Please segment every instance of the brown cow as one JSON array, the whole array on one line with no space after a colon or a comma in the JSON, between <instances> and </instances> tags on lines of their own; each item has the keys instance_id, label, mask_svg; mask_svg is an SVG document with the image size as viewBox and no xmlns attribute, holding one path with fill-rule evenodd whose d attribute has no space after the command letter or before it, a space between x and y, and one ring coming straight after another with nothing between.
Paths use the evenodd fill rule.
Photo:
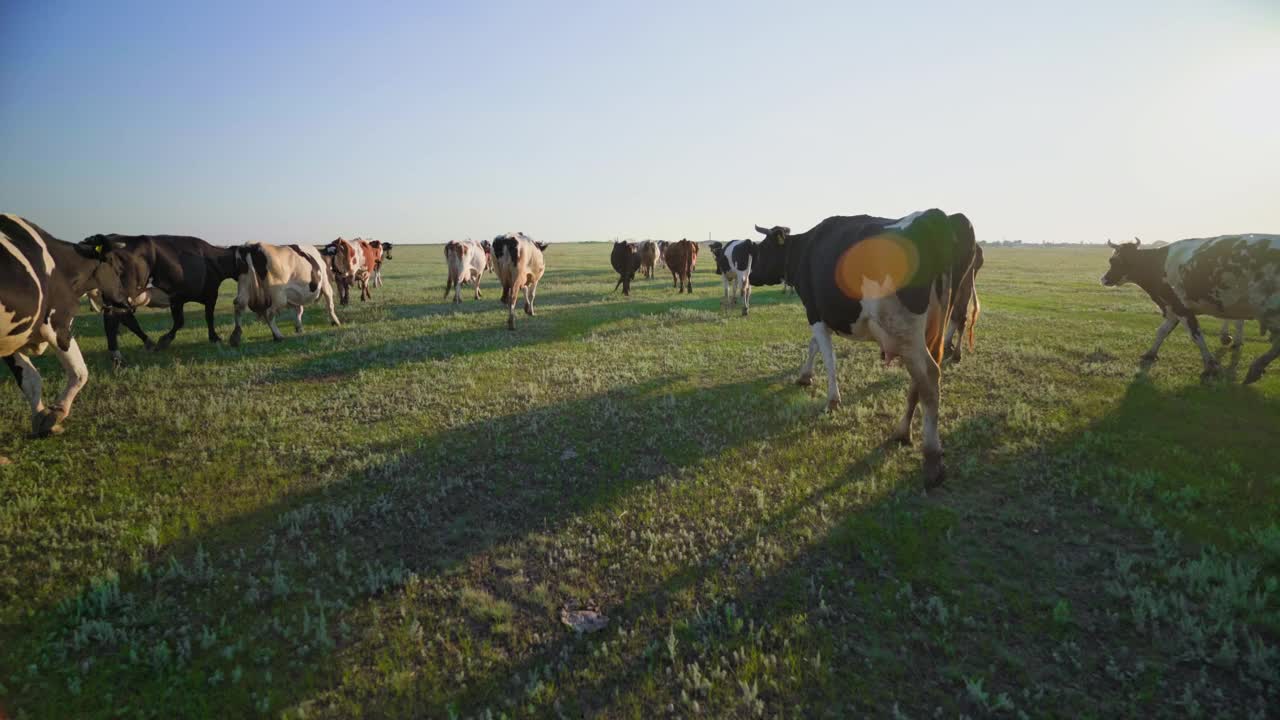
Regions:
<instances>
[{"instance_id":1,"label":"brown cow","mask_svg":"<svg viewBox=\"0 0 1280 720\"><path fill-rule=\"evenodd\" d=\"M357 249L361 257L360 269L356 272L356 280L361 286L361 301L372 298L371 289L374 270L380 264L383 254L380 244L357 237Z\"/></svg>"},{"instance_id":2,"label":"brown cow","mask_svg":"<svg viewBox=\"0 0 1280 720\"><path fill-rule=\"evenodd\" d=\"M669 244L665 254L666 263L673 276L673 287L679 287L679 293L687 292L692 293L692 278L696 263L698 251L698 244L685 239Z\"/></svg>"},{"instance_id":3,"label":"brown cow","mask_svg":"<svg viewBox=\"0 0 1280 720\"><path fill-rule=\"evenodd\" d=\"M502 302L509 308L508 329L514 331L514 309L519 291L523 288L525 292L524 312L528 315L535 315L533 307L538 283L545 270L543 254L547 244L534 241L522 233L517 232L498 236L493 240L493 250L495 270L503 286Z\"/></svg>"},{"instance_id":4,"label":"brown cow","mask_svg":"<svg viewBox=\"0 0 1280 720\"><path fill-rule=\"evenodd\" d=\"M349 241L339 237L322 248L321 252L327 259L328 271L336 290L340 304L347 305L349 301L350 286L356 281L364 260L364 254L359 248L358 241Z\"/></svg>"}]
</instances>

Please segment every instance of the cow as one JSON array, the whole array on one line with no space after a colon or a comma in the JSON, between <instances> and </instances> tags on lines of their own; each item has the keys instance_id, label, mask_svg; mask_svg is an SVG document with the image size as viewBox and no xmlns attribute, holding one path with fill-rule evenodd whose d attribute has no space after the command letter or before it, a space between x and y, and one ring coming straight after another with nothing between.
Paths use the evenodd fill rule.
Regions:
<instances>
[{"instance_id":1,"label":"cow","mask_svg":"<svg viewBox=\"0 0 1280 720\"><path fill-rule=\"evenodd\" d=\"M279 246L262 243L251 243L234 248L238 285L238 289L234 304L234 329L229 341L231 347L239 347L242 335L241 315L247 308L268 324L275 342L285 339L275 322L276 315L286 307L295 308L295 332L300 334L303 330L302 320L305 306L319 299L324 299L331 325L337 326L341 324L335 313L333 293L325 267L324 256L314 246L298 245Z\"/></svg>"},{"instance_id":2,"label":"cow","mask_svg":"<svg viewBox=\"0 0 1280 720\"><path fill-rule=\"evenodd\" d=\"M88 381L88 371L77 342L72 334L72 324L82 296L96 290L105 310L132 310L131 298L121 280L122 259L108 252L116 246L114 242L95 245L74 244L57 239L33 223L16 215L4 214L0 216L0 353L31 407L32 436L43 437L62 431L62 423L69 415L76 397ZM40 355L52 345L67 378L67 386L52 406L43 405L41 376L27 355Z\"/></svg>"},{"instance_id":3,"label":"cow","mask_svg":"<svg viewBox=\"0 0 1280 720\"><path fill-rule=\"evenodd\" d=\"M763 235L750 278L752 285L777 285L785 279L795 290L804 305L812 336L797 384L811 385L815 356L821 351L828 375L827 409L834 412L840 405L832 332L849 338L877 341L886 364L900 357L911 378L905 412L890 439L911 445L911 421L918 402L924 404L923 455L926 487L936 487L945 480L943 450L938 432L943 335L957 283L972 264L976 244L971 223L962 215L948 216L939 209L929 209L896 220L865 215L829 217L805 233L793 234L787 226L755 227Z\"/></svg>"},{"instance_id":4,"label":"cow","mask_svg":"<svg viewBox=\"0 0 1280 720\"><path fill-rule=\"evenodd\" d=\"M341 305L348 305L351 286L357 281L357 277L363 268L364 254L359 248L359 239L352 242L340 237L323 246L321 253L327 258L328 272L335 288Z\"/></svg>"},{"instance_id":5,"label":"cow","mask_svg":"<svg viewBox=\"0 0 1280 720\"><path fill-rule=\"evenodd\" d=\"M1270 332L1272 348L1252 362L1243 384L1255 383L1280 352L1280 235L1244 234L1180 240L1161 247L1140 248L1141 241L1117 244L1107 241L1113 251L1108 269L1101 279L1103 286L1113 287L1132 282L1139 286L1160 308L1164 321L1157 331L1154 344L1141 358L1146 365L1157 361L1160 345L1179 322L1185 326L1201 353L1204 369L1201 377L1210 378L1222 369L1215 357L1209 352L1196 316L1205 315L1228 320L1258 319L1263 332Z\"/></svg>"},{"instance_id":6,"label":"cow","mask_svg":"<svg viewBox=\"0 0 1280 720\"><path fill-rule=\"evenodd\" d=\"M957 364L961 359L966 327L968 332L968 348L971 353L975 347L974 329L980 312L980 304L975 284L977 272L981 269L984 263L983 251L980 245L976 246L972 267L962 278L952 303L952 312L944 343L945 348L944 355Z\"/></svg>"},{"instance_id":7,"label":"cow","mask_svg":"<svg viewBox=\"0 0 1280 720\"><path fill-rule=\"evenodd\" d=\"M209 343L219 343L221 339L215 328L215 312L219 289L223 281L234 277L234 261L232 248L215 246L197 237L168 235L138 235L100 234L85 238L81 244L92 247L104 247L122 266L121 280L127 292L137 300L132 305L139 307L149 304L148 298L157 290L167 296L173 326L153 344L131 313L107 312L103 314L104 333L114 366L124 366L124 360L118 346L119 326L123 325L141 339L147 349L165 350L185 323L184 305L189 302L203 304Z\"/></svg>"},{"instance_id":8,"label":"cow","mask_svg":"<svg viewBox=\"0 0 1280 720\"><path fill-rule=\"evenodd\" d=\"M756 244L749 240L732 240L725 244L714 242L709 245L716 260L715 270L722 278L725 299L736 305L741 297L743 305L742 313L745 317L749 312L751 286L749 281L753 260L757 251Z\"/></svg>"},{"instance_id":9,"label":"cow","mask_svg":"<svg viewBox=\"0 0 1280 720\"><path fill-rule=\"evenodd\" d=\"M392 259L391 253L392 249L392 244L388 242L383 242L376 240L372 240L369 244L376 249L379 254L376 259L371 278L372 285L376 288L381 288L383 284L382 273L382 268L384 261Z\"/></svg>"},{"instance_id":10,"label":"cow","mask_svg":"<svg viewBox=\"0 0 1280 720\"><path fill-rule=\"evenodd\" d=\"M657 266L666 268L665 253L670 243L664 240L657 241Z\"/></svg>"},{"instance_id":11,"label":"cow","mask_svg":"<svg viewBox=\"0 0 1280 720\"><path fill-rule=\"evenodd\" d=\"M657 244L651 240L646 240L636 244L637 246L640 259L640 270L646 279L652 279L658 256L658 251Z\"/></svg>"},{"instance_id":12,"label":"cow","mask_svg":"<svg viewBox=\"0 0 1280 720\"><path fill-rule=\"evenodd\" d=\"M614 241L610 260L613 268L619 275L619 280L615 286L614 293L621 285L624 296L629 296L629 288L635 276L643 265L641 249L636 243L625 241Z\"/></svg>"},{"instance_id":13,"label":"cow","mask_svg":"<svg viewBox=\"0 0 1280 720\"><path fill-rule=\"evenodd\" d=\"M488 240L482 240L480 244L485 254L485 271L489 272L493 272L493 244Z\"/></svg>"},{"instance_id":14,"label":"cow","mask_svg":"<svg viewBox=\"0 0 1280 720\"><path fill-rule=\"evenodd\" d=\"M469 240L464 242L450 241L443 247L447 266L447 281L444 297L448 297L450 290L454 292L454 304L461 303L461 285L465 282L472 283L474 290L474 298L479 300L482 296L479 284L485 265L485 255L481 245Z\"/></svg>"},{"instance_id":15,"label":"cow","mask_svg":"<svg viewBox=\"0 0 1280 720\"><path fill-rule=\"evenodd\" d=\"M514 331L514 309L519 292L523 288L525 295L524 313L534 316L534 302L538 284L545 270L543 253L547 247L547 243L539 243L520 232L496 236L493 242L494 267L503 287L502 302L508 306L508 329Z\"/></svg>"},{"instance_id":16,"label":"cow","mask_svg":"<svg viewBox=\"0 0 1280 720\"><path fill-rule=\"evenodd\" d=\"M370 300L372 296L371 290L373 274L382 257L382 251L379 245L375 245L373 241L357 238L356 242L357 250L360 255L359 267L355 273L355 279L361 289L361 301Z\"/></svg>"},{"instance_id":17,"label":"cow","mask_svg":"<svg viewBox=\"0 0 1280 720\"><path fill-rule=\"evenodd\" d=\"M698 252L698 244L685 239L669 244L666 253L666 259L667 265L673 276L673 287L679 287L679 294L687 291L691 294L693 290L692 279Z\"/></svg>"}]
</instances>

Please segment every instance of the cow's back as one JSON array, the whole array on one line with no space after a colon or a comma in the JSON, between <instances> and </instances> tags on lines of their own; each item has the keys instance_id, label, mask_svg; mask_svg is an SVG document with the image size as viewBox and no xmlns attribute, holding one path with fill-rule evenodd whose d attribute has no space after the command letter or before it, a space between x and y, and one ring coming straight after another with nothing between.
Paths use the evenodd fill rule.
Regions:
<instances>
[{"instance_id":1,"label":"cow's back","mask_svg":"<svg viewBox=\"0 0 1280 720\"><path fill-rule=\"evenodd\" d=\"M0 357L9 355L22 349L48 313L51 302L52 284L57 281L54 272L56 266L46 244L53 239L37 226L17 216L0 214Z\"/></svg>"},{"instance_id":2,"label":"cow's back","mask_svg":"<svg viewBox=\"0 0 1280 720\"><path fill-rule=\"evenodd\" d=\"M1180 240L1167 246L1165 265L1166 280L1186 308L1194 313L1236 319L1257 317L1267 311L1280 313L1280 235L1246 234Z\"/></svg>"}]
</instances>

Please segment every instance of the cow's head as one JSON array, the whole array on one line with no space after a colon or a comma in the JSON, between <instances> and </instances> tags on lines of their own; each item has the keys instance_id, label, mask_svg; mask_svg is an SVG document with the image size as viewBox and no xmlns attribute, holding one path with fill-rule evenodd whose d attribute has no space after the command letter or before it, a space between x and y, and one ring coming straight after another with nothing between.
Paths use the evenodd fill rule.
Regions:
<instances>
[{"instance_id":1,"label":"cow's head","mask_svg":"<svg viewBox=\"0 0 1280 720\"><path fill-rule=\"evenodd\" d=\"M787 244L791 231L787 226L774 226L768 230L756 224L755 229L765 237L758 245L749 281L753 285L777 285L785 280Z\"/></svg>"},{"instance_id":2,"label":"cow's head","mask_svg":"<svg viewBox=\"0 0 1280 720\"><path fill-rule=\"evenodd\" d=\"M1131 243L1114 244L1110 239L1107 243L1113 250L1108 271L1101 277L1101 284L1108 287L1115 287L1132 281L1139 272L1143 263L1139 249L1141 241L1135 237L1135 241Z\"/></svg>"},{"instance_id":3,"label":"cow's head","mask_svg":"<svg viewBox=\"0 0 1280 720\"><path fill-rule=\"evenodd\" d=\"M546 250L550 243L533 241L533 244L537 247L540 252Z\"/></svg>"},{"instance_id":4,"label":"cow's head","mask_svg":"<svg viewBox=\"0 0 1280 720\"><path fill-rule=\"evenodd\" d=\"M137 282L133 279L136 273L123 251L128 247L124 241L107 239L109 236L93 236L78 244L75 249L79 255L94 262L84 291L97 289L105 310L129 311L140 305L145 296L148 273L142 282L142 290L135 292L130 289Z\"/></svg>"},{"instance_id":5,"label":"cow's head","mask_svg":"<svg viewBox=\"0 0 1280 720\"><path fill-rule=\"evenodd\" d=\"M94 257L107 265L115 276L120 289L128 298L129 302L116 305L116 309L120 309L120 305L126 305L131 308L143 305L152 274L152 269L155 260L154 245L150 240L136 240L132 243L116 235L104 235L98 234L86 238L79 244L88 251L88 255ZM104 301L109 305L113 304L106 298L104 292Z\"/></svg>"},{"instance_id":6,"label":"cow's head","mask_svg":"<svg viewBox=\"0 0 1280 720\"><path fill-rule=\"evenodd\" d=\"M392 251L393 245L389 242L382 242L381 245L383 253L383 259L388 260L392 259Z\"/></svg>"}]
</instances>

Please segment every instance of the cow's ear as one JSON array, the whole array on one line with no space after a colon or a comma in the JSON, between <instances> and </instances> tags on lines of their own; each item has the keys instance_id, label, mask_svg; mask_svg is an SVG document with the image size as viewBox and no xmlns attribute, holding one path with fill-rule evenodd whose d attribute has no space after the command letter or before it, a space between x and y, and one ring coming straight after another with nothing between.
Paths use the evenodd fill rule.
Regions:
<instances>
[{"instance_id":1,"label":"cow's ear","mask_svg":"<svg viewBox=\"0 0 1280 720\"><path fill-rule=\"evenodd\" d=\"M1134 238L1135 242L1135 247L1140 246L1142 241L1141 241L1139 237L1135 236Z\"/></svg>"}]
</instances>

